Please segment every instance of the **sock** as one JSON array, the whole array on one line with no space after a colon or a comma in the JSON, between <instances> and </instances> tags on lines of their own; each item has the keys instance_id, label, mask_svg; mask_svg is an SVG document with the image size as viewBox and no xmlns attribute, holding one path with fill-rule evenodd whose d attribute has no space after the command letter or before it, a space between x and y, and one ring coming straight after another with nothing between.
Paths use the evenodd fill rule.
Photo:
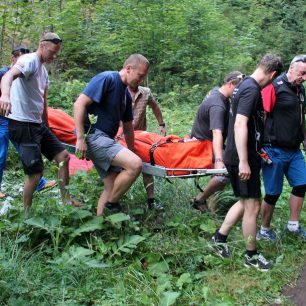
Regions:
<instances>
[{"instance_id":1,"label":"sock","mask_svg":"<svg viewBox=\"0 0 306 306\"><path fill-rule=\"evenodd\" d=\"M150 205L154 204L155 200L155 198L148 198L147 201L148 205Z\"/></svg>"},{"instance_id":2,"label":"sock","mask_svg":"<svg viewBox=\"0 0 306 306\"><path fill-rule=\"evenodd\" d=\"M228 236L226 235L221 234L218 229L215 234L215 238L217 242L226 243L227 239Z\"/></svg>"},{"instance_id":3,"label":"sock","mask_svg":"<svg viewBox=\"0 0 306 306\"><path fill-rule=\"evenodd\" d=\"M253 250L246 250L246 254L250 257L254 257L253 256L258 254L257 251L257 249Z\"/></svg>"},{"instance_id":4,"label":"sock","mask_svg":"<svg viewBox=\"0 0 306 306\"><path fill-rule=\"evenodd\" d=\"M263 227L261 224L260 233L263 234L269 231L271 229L269 228Z\"/></svg>"},{"instance_id":5,"label":"sock","mask_svg":"<svg viewBox=\"0 0 306 306\"><path fill-rule=\"evenodd\" d=\"M299 227L299 221L288 221L287 228L289 231L298 231Z\"/></svg>"},{"instance_id":6,"label":"sock","mask_svg":"<svg viewBox=\"0 0 306 306\"><path fill-rule=\"evenodd\" d=\"M114 207L114 206L118 206L120 204L117 202L113 202L107 201L109 202L106 202L105 206Z\"/></svg>"}]
</instances>

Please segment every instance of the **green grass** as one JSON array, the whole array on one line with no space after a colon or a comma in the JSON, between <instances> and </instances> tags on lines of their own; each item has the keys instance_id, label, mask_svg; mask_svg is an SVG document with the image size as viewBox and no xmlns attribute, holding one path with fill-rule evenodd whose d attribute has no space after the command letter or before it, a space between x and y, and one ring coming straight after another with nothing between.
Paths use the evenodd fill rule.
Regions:
<instances>
[{"instance_id":1,"label":"green grass","mask_svg":"<svg viewBox=\"0 0 306 306\"><path fill-rule=\"evenodd\" d=\"M146 198L141 178L139 178L122 200L127 214L121 214L111 217L95 218L96 203L103 188L96 172L81 173L71 179L70 192L85 203L81 210L61 205L57 189L35 196L32 211L26 217L23 211L20 187L24 178L15 154L11 152L5 177L6 189L13 195L12 206L7 215L0 218L0 305L188 305L268 305L278 302L289 305L281 293L283 286L289 283L294 284L301 266L305 263L305 250L303 242L286 236L283 231L289 215L288 202L290 187L285 183L283 194L277 205L272 224L279 236L278 242L274 244L260 242L259 247L268 258L277 262L272 270L266 273L246 269L243 265L244 242L242 237L241 224L237 224L229 237L229 243L234 255L231 259L222 260L211 253L209 243L211 236L221 223L228 208L235 200L230 189L217 194L213 199L216 209L215 213L201 214L191 209L188 201L198 193L192 179L174 179L171 184L162 179L155 179L156 196L166 207L165 213L159 214L145 211ZM190 124L181 127L180 135L187 134L195 111L193 105L182 110L180 115ZM56 177L56 169L47 162L47 176L51 178ZM301 223L306 225L305 213L301 212ZM200 178L201 185L205 185L209 178ZM173 130L177 130L179 126L173 124Z\"/></svg>"}]
</instances>

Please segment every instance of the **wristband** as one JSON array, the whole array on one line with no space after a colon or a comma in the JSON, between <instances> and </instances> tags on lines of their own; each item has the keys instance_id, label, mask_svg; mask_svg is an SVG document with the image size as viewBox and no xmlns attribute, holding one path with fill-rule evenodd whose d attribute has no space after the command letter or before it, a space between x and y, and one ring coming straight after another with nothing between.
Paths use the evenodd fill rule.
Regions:
<instances>
[{"instance_id":1,"label":"wristband","mask_svg":"<svg viewBox=\"0 0 306 306\"><path fill-rule=\"evenodd\" d=\"M165 123L160 123L159 126L161 127L165 127Z\"/></svg>"},{"instance_id":2,"label":"wristband","mask_svg":"<svg viewBox=\"0 0 306 306\"><path fill-rule=\"evenodd\" d=\"M223 163L224 162L222 158L217 158L213 161L216 163L217 162L222 162Z\"/></svg>"}]
</instances>

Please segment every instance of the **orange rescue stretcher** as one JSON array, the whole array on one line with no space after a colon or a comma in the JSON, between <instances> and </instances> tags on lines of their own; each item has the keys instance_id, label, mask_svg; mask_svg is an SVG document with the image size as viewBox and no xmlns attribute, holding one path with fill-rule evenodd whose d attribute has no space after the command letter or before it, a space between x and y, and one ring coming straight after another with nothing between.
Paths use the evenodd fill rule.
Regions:
<instances>
[{"instance_id":1,"label":"orange rescue stretcher","mask_svg":"<svg viewBox=\"0 0 306 306\"><path fill-rule=\"evenodd\" d=\"M226 174L226 169L214 169L212 162L212 143L207 140L202 141L191 139L187 139L172 135L163 137L161 135L144 131L135 131L134 135L135 141L135 153L143 160L143 167L142 172L151 175L164 178L187 178L204 176L209 175L218 175ZM69 152L74 153L76 140L74 119L65 112L59 109L49 108L48 109L48 120L50 129L65 146ZM122 132L119 132L116 138L119 143L126 147L127 146Z\"/></svg>"}]
</instances>

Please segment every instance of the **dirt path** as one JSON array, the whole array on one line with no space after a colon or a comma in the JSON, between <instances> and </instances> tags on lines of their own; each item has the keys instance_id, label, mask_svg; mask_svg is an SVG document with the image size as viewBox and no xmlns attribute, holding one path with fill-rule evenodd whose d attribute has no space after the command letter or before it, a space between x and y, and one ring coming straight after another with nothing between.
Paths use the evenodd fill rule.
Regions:
<instances>
[{"instance_id":1,"label":"dirt path","mask_svg":"<svg viewBox=\"0 0 306 306\"><path fill-rule=\"evenodd\" d=\"M296 287L292 287L286 286L283 291L283 295L287 297L294 305L299 306L306 306L306 264L305 264L297 281Z\"/></svg>"}]
</instances>

